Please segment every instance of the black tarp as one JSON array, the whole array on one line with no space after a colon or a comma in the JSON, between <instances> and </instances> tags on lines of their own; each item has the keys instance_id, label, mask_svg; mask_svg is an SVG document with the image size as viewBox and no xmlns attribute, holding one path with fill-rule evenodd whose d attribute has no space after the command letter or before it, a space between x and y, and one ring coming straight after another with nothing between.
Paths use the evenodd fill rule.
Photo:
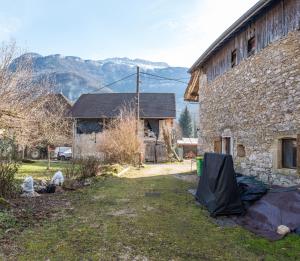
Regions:
<instances>
[{"instance_id":1,"label":"black tarp","mask_svg":"<svg viewBox=\"0 0 300 261\"><path fill-rule=\"evenodd\" d=\"M245 208L247 208L256 201L258 200L268 192L269 187L261 181L257 180L255 177L251 176L247 176L239 174L236 174L236 177L240 194L240 196Z\"/></svg>"},{"instance_id":2,"label":"black tarp","mask_svg":"<svg viewBox=\"0 0 300 261\"><path fill-rule=\"evenodd\" d=\"M236 175L234 170L232 156L228 155L213 153L205 153L204 158L203 167L203 171L199 181L197 191L195 196L197 201L206 207L212 216L223 215L240 214L244 212L244 208L241 200L239 190L236 179Z\"/></svg>"},{"instance_id":3,"label":"black tarp","mask_svg":"<svg viewBox=\"0 0 300 261\"><path fill-rule=\"evenodd\" d=\"M270 240L277 240L282 238L282 235L277 234L277 227L280 225L284 225L290 228L291 231L297 233L298 229L300 229L300 190L296 188L283 188L279 189L275 188L277 189L272 189L264 196L247 209L247 213L243 216L238 217L234 218L235 222L254 233Z\"/></svg>"}]
</instances>

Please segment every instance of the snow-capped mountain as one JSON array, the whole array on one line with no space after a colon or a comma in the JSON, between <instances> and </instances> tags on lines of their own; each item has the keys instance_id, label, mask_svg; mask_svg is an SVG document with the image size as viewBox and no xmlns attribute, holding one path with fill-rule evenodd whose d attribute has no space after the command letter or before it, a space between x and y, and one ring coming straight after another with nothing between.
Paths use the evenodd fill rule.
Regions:
<instances>
[{"instance_id":1,"label":"snow-capped mountain","mask_svg":"<svg viewBox=\"0 0 300 261\"><path fill-rule=\"evenodd\" d=\"M55 85L56 91L61 92L72 101L76 100L82 93L105 92L134 92L136 87L136 77L132 76L125 80L109 86L105 87L104 86L136 72L136 67L139 66L141 72L149 73L155 75L174 79L178 79L183 82L172 81L153 76L141 74L140 78L141 82L140 87L142 92L172 92L176 94L177 104L177 110L179 111L184 107L183 96L189 78L188 69L183 67L173 67L163 62L154 62L140 59L118 58L110 58L102 60L86 60L73 56L63 56L58 54L46 56L43 56L36 53L28 53L21 56L15 60L16 63L22 59L27 58L31 58L34 72L35 79L39 80L45 77L49 77Z\"/></svg>"}]
</instances>

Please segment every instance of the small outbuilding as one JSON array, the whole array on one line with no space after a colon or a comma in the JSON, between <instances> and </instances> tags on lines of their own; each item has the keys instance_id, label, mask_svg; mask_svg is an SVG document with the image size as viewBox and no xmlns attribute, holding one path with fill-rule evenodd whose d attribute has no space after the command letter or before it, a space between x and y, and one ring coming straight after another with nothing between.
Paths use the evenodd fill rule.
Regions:
<instances>
[{"instance_id":1,"label":"small outbuilding","mask_svg":"<svg viewBox=\"0 0 300 261\"><path fill-rule=\"evenodd\" d=\"M111 120L117 118L122 108L130 104L135 105L137 97L135 93L103 93L99 94L84 94L77 100L72 109L72 117L74 121L73 152L75 157L98 156L97 147L99 140L99 136L103 130ZM157 147L163 147L163 128L173 129L173 122L176 117L176 105L174 93L141 93L139 98L140 104L139 116L140 115L139 133L144 139L145 145L145 161L162 161L167 156L155 152L162 151L162 149L157 150Z\"/></svg>"},{"instance_id":2,"label":"small outbuilding","mask_svg":"<svg viewBox=\"0 0 300 261\"><path fill-rule=\"evenodd\" d=\"M177 146L179 150L179 154L184 158L194 158L197 154L197 152L198 138L182 138L181 140L177 140Z\"/></svg>"}]
</instances>

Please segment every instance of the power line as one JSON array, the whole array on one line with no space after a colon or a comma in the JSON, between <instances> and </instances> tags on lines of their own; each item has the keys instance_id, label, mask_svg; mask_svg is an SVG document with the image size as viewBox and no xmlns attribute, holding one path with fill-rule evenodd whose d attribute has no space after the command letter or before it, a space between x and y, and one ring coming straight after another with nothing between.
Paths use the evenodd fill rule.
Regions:
<instances>
[{"instance_id":1,"label":"power line","mask_svg":"<svg viewBox=\"0 0 300 261\"><path fill-rule=\"evenodd\" d=\"M185 77L181 78L176 78L176 80L180 80L189 79L192 77Z\"/></svg>"},{"instance_id":2,"label":"power line","mask_svg":"<svg viewBox=\"0 0 300 261\"><path fill-rule=\"evenodd\" d=\"M146 83L146 82L150 82L152 80L156 80L165 82L169 81L170 83L170 80L168 79L164 79L160 78L146 75L142 75L141 79Z\"/></svg>"},{"instance_id":3,"label":"power line","mask_svg":"<svg viewBox=\"0 0 300 261\"><path fill-rule=\"evenodd\" d=\"M177 79L165 77L163 76L153 74L149 73L141 72L139 73L142 74L152 76L158 78L167 80L174 81L186 84L188 84L188 83Z\"/></svg>"},{"instance_id":4,"label":"power line","mask_svg":"<svg viewBox=\"0 0 300 261\"><path fill-rule=\"evenodd\" d=\"M140 74L146 75L149 76L153 76L151 77L144 77L147 79L156 79L157 81L157 78L166 80L170 81L174 81L186 84L188 84L189 83L179 80L181 79L176 79L162 76L149 73L144 72L140 72ZM122 78L110 83L103 86L99 88L93 92L91 93L95 93L98 92L103 89L113 85L117 83L125 80L137 74L138 73L133 73L131 74L126 76Z\"/></svg>"},{"instance_id":5,"label":"power line","mask_svg":"<svg viewBox=\"0 0 300 261\"><path fill-rule=\"evenodd\" d=\"M102 89L106 88L119 82L127 79L137 74L135 73L128 75L120 79L110 83L101 87L95 91L93 92L97 92L101 90Z\"/></svg>"}]
</instances>

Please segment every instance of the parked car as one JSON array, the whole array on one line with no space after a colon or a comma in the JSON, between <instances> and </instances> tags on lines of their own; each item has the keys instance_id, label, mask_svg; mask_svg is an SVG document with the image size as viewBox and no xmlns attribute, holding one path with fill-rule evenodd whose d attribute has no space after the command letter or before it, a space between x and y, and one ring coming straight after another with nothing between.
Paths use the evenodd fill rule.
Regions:
<instances>
[{"instance_id":1,"label":"parked car","mask_svg":"<svg viewBox=\"0 0 300 261\"><path fill-rule=\"evenodd\" d=\"M55 158L57 158L59 160L68 160L72 158L72 148L70 147L57 147L56 149L55 147L54 155L55 153Z\"/></svg>"}]
</instances>

